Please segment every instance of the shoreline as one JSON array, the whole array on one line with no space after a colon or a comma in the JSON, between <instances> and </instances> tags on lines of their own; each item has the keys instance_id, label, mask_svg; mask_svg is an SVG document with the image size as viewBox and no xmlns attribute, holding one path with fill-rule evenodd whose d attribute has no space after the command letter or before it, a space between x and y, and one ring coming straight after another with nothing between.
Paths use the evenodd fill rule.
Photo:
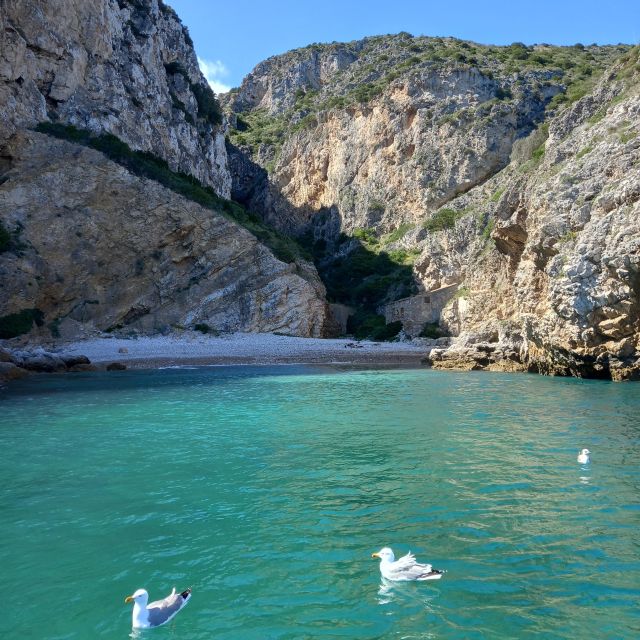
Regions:
<instances>
[{"instance_id":1,"label":"shoreline","mask_svg":"<svg viewBox=\"0 0 640 640\"><path fill-rule=\"evenodd\" d=\"M361 341L341 339L306 338L266 334L235 333L222 336L188 334L164 336L145 336L133 338L103 337L58 344L51 350L62 356L86 356L94 366L102 368L117 362L128 369L150 369L187 366L273 365L278 364L392 365L421 366L429 350L428 346L419 341L394 343Z\"/></svg>"}]
</instances>

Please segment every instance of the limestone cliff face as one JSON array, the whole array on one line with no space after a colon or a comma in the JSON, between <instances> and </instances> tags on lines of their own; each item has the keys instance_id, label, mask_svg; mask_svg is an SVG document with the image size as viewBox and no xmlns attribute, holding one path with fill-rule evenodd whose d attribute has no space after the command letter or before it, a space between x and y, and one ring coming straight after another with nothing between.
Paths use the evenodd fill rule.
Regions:
<instances>
[{"instance_id":1,"label":"limestone cliff face","mask_svg":"<svg viewBox=\"0 0 640 640\"><path fill-rule=\"evenodd\" d=\"M322 336L327 318L324 289L313 268L281 262L249 232L223 216L184 198L150 180L138 178L94 150L31 132L16 133L1 151L4 161L0 190L0 220L14 233L14 248L0 254L0 317L26 309L37 309L44 314L39 332L44 337L74 338L98 330L116 329L152 333L176 326L192 327L200 323L221 331L273 331L302 336Z\"/></svg>"},{"instance_id":2,"label":"limestone cliff face","mask_svg":"<svg viewBox=\"0 0 640 640\"><path fill-rule=\"evenodd\" d=\"M547 62L530 66L505 58L506 50L446 39L411 37L404 33L343 44L313 46L270 59L258 65L237 90L222 99L232 118L231 142L269 172L269 181L250 193L249 205L278 227L298 234L313 226L315 236L333 240L340 232L372 227L381 233L423 220L453 198L484 182L508 164L514 142L536 128L546 117L545 107L565 86L564 72L555 65L553 55L564 63L556 49L542 47L531 55ZM235 195L241 196L245 173L233 171Z\"/></svg>"},{"instance_id":3,"label":"limestone cliff face","mask_svg":"<svg viewBox=\"0 0 640 640\"><path fill-rule=\"evenodd\" d=\"M640 98L637 73L623 79L625 68L617 67L603 78L597 89L549 122L549 135L541 158L524 161L519 157L481 189L451 203L453 207L470 211L450 231L440 232L425 240L415 267L427 288L449 277L464 283L461 295L445 312L445 322L453 332L462 334L452 351L434 353L435 366L520 368L552 374L623 379L640 377ZM638 63L632 58L631 69Z\"/></svg>"},{"instance_id":4,"label":"limestone cliff face","mask_svg":"<svg viewBox=\"0 0 640 640\"><path fill-rule=\"evenodd\" d=\"M199 69L190 38L173 10L158 0L64 0L57 2L42 0L3 0L0 17L0 143L18 130L51 119L96 132L110 132L124 140L133 148L151 152L167 160L172 169L188 173L212 187L223 197L229 197L230 184L224 139L216 120L210 90Z\"/></svg>"},{"instance_id":5,"label":"limestone cliff face","mask_svg":"<svg viewBox=\"0 0 640 640\"><path fill-rule=\"evenodd\" d=\"M223 98L231 112L233 191L281 228L329 241L329 248L343 257L354 247L339 235L365 229L369 248L417 256L413 265L414 278L422 291L460 282L460 290L445 310L440 324L458 339L450 351L434 350L433 365L530 370L554 374L623 379L640 377L640 231L638 202L640 178L639 138L640 116L638 48L627 52L620 63L613 62L626 48L557 48L512 46L501 51L452 40L415 39L403 35L348 44L312 47L270 60L257 67L237 92ZM613 64L592 90L585 89L604 68Z\"/></svg>"}]
</instances>

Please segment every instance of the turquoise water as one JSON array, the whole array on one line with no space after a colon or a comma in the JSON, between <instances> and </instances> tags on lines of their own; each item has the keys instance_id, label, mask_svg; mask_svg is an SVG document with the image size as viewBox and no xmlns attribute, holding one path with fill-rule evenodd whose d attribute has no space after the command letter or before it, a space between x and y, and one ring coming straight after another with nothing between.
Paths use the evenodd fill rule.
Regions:
<instances>
[{"instance_id":1,"label":"turquoise water","mask_svg":"<svg viewBox=\"0 0 640 640\"><path fill-rule=\"evenodd\" d=\"M140 586L148 589L153 600L175 587L193 586L193 601L167 626L141 634L156 639L465 638L639 638L640 629L640 385L501 374L446 373L421 370L370 371L288 366L284 367L227 367L35 377L0 394L0 563L3 587L0 638L39 639L129 638L131 609L122 600ZM371 553L386 545L448 570L441 581L383 585ZM591 448L594 461L586 468L576 463L580 447Z\"/></svg>"}]
</instances>

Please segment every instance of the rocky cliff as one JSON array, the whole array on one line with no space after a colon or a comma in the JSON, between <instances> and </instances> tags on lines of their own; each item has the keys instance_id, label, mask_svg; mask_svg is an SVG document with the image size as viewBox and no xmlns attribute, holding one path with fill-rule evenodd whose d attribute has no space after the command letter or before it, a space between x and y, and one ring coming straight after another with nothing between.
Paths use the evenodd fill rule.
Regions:
<instances>
[{"instance_id":1,"label":"rocky cliff","mask_svg":"<svg viewBox=\"0 0 640 640\"><path fill-rule=\"evenodd\" d=\"M639 376L638 271L640 228L638 224L638 50L625 47L529 47L516 43L506 48L488 47L448 39L416 38L402 34L344 44L313 46L265 61L223 102L230 115L230 155L235 196L261 211L266 220L309 241L332 295L373 312L377 305L412 292L406 285L409 269L415 290L427 291L458 282L461 288L442 314L440 328L459 338L453 350L433 352L433 365L521 369L558 374L622 379ZM332 277L356 270L364 281L349 293L335 286ZM396 272L383 266L395 262Z\"/></svg>"},{"instance_id":2,"label":"rocky cliff","mask_svg":"<svg viewBox=\"0 0 640 640\"><path fill-rule=\"evenodd\" d=\"M172 9L159 0L64 0L60 2L4 0L0 18L0 338L22 336L31 341L81 337L99 330L150 333L184 327L215 331L272 331L301 336L324 336L328 326L325 290L312 264L304 260L295 245L228 200L230 180L219 105L200 72L189 35Z\"/></svg>"},{"instance_id":3,"label":"rocky cliff","mask_svg":"<svg viewBox=\"0 0 640 640\"><path fill-rule=\"evenodd\" d=\"M445 273L453 271L464 285L464 292L448 309L444 319L455 333L462 333L458 349L434 354L436 366L450 366L464 360L476 367L476 356L492 367L515 366L544 373L622 379L640 377L640 69L637 49L605 75L594 91L549 121L549 137L534 158L518 157L484 189L452 204L473 211L453 229L427 241L415 265L426 286L439 282ZM456 264L442 254L453 245L456 253ZM466 237L469 241L463 247L455 237ZM483 236L478 236L479 225L486 225Z\"/></svg>"},{"instance_id":4,"label":"rocky cliff","mask_svg":"<svg viewBox=\"0 0 640 640\"><path fill-rule=\"evenodd\" d=\"M179 327L218 331L276 332L304 336L323 336L326 319L325 291L312 266L281 261L249 232L223 214L184 198L152 180L138 177L94 150L31 131L15 134L2 150L6 165L0 189L0 219L13 232L10 248L0 254L0 312L3 329L24 322L39 325L29 336L76 338L99 330L152 333Z\"/></svg>"},{"instance_id":5,"label":"rocky cliff","mask_svg":"<svg viewBox=\"0 0 640 640\"><path fill-rule=\"evenodd\" d=\"M531 50L523 46L487 47L452 39L416 38L404 34L367 39L351 43L309 47L264 61L244 80L239 90L223 98L235 127L230 130L230 140L269 173L269 181L259 184L260 173L245 179L247 168L234 160L234 193L278 227L299 234L312 227L315 238L334 240L340 232L351 233L354 229L374 227L379 234L394 230L403 224L419 223L457 195L484 182L509 163L513 143L544 122L551 99L563 99L568 80L585 80L615 57L617 50L596 48L587 50L541 46ZM253 184L251 193L246 193L246 182Z\"/></svg>"},{"instance_id":6,"label":"rocky cliff","mask_svg":"<svg viewBox=\"0 0 640 640\"><path fill-rule=\"evenodd\" d=\"M0 19L0 143L17 130L48 120L59 121L98 133L110 132L128 143L132 148L150 152L167 160L172 169L182 171L211 186L223 197L229 197L230 184L224 139L220 131L221 120L214 97L200 71L190 38L174 11L160 0L64 0L60 2L41 0L3 0Z\"/></svg>"}]
</instances>

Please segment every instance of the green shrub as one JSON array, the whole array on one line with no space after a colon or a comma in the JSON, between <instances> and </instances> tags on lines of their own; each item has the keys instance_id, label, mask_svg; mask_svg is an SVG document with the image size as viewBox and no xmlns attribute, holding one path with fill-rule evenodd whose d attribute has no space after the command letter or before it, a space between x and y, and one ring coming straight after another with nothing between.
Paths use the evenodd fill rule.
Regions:
<instances>
[{"instance_id":1,"label":"green shrub","mask_svg":"<svg viewBox=\"0 0 640 640\"><path fill-rule=\"evenodd\" d=\"M178 61L172 61L172 62L164 64L164 67L168 75L175 75L177 74L183 76L189 82L189 77L187 72L183 65Z\"/></svg>"},{"instance_id":2,"label":"green shrub","mask_svg":"<svg viewBox=\"0 0 640 640\"><path fill-rule=\"evenodd\" d=\"M214 329L209 325L205 323L196 323L193 327L194 330L206 334L218 335L218 331Z\"/></svg>"},{"instance_id":3,"label":"green shrub","mask_svg":"<svg viewBox=\"0 0 640 640\"><path fill-rule=\"evenodd\" d=\"M369 245L377 245L379 241L375 229L371 228L356 228L353 232L353 237L356 238Z\"/></svg>"},{"instance_id":4,"label":"green shrub","mask_svg":"<svg viewBox=\"0 0 640 640\"><path fill-rule=\"evenodd\" d=\"M429 220L425 221L423 225L428 231L433 232L451 229L454 227L457 220L462 215L462 211L458 211L448 208L444 208L437 211Z\"/></svg>"},{"instance_id":5,"label":"green shrub","mask_svg":"<svg viewBox=\"0 0 640 640\"><path fill-rule=\"evenodd\" d=\"M505 190L504 188L498 188L492 195L490 198L490 202L498 202Z\"/></svg>"},{"instance_id":6,"label":"green shrub","mask_svg":"<svg viewBox=\"0 0 640 640\"><path fill-rule=\"evenodd\" d=\"M222 123L222 113L218 102L211 88L207 85L191 84L190 87L196 99L198 107L198 116L213 125L218 125Z\"/></svg>"},{"instance_id":7,"label":"green shrub","mask_svg":"<svg viewBox=\"0 0 640 640\"><path fill-rule=\"evenodd\" d=\"M272 116L266 112L266 110L261 109L255 111L242 114L242 118L238 116L237 129L230 129L229 136L231 143L240 146L248 146L254 154L261 144L267 144L276 147L276 156L284 138L284 134L288 127L288 123L283 116Z\"/></svg>"},{"instance_id":8,"label":"green shrub","mask_svg":"<svg viewBox=\"0 0 640 640\"><path fill-rule=\"evenodd\" d=\"M317 127L318 123L317 116L312 113L305 116L299 121L291 127L291 131L295 132L307 129L311 129Z\"/></svg>"},{"instance_id":9,"label":"green shrub","mask_svg":"<svg viewBox=\"0 0 640 640\"><path fill-rule=\"evenodd\" d=\"M328 110L334 108L344 108L348 103L348 99L344 96L332 96L325 101L320 107L321 110Z\"/></svg>"},{"instance_id":10,"label":"green shrub","mask_svg":"<svg viewBox=\"0 0 640 640\"><path fill-rule=\"evenodd\" d=\"M333 301L349 305L361 310L366 315L376 315L375 310L389 299L389 292L393 290L393 299L398 299L412 294L416 287L411 266L395 262L391 256L382 251L378 253L376 246L361 244L349 253L332 259L332 253L316 256L316 265L326 287L328 298ZM351 241L348 237L344 241Z\"/></svg>"},{"instance_id":11,"label":"green shrub","mask_svg":"<svg viewBox=\"0 0 640 640\"><path fill-rule=\"evenodd\" d=\"M443 333L437 323L426 322L418 337L433 338L438 338L443 336Z\"/></svg>"},{"instance_id":12,"label":"green shrub","mask_svg":"<svg viewBox=\"0 0 640 640\"><path fill-rule=\"evenodd\" d=\"M365 83L359 85L348 94L354 101L361 103L366 103L381 94L384 89L384 85L380 83Z\"/></svg>"},{"instance_id":13,"label":"green shrub","mask_svg":"<svg viewBox=\"0 0 640 640\"><path fill-rule=\"evenodd\" d=\"M9 233L0 221L0 253L7 251L11 245L11 237Z\"/></svg>"},{"instance_id":14,"label":"green shrub","mask_svg":"<svg viewBox=\"0 0 640 640\"><path fill-rule=\"evenodd\" d=\"M420 254L421 252L419 248L415 248L410 250L400 249L391 251L387 254L391 260L397 264L408 265L412 265Z\"/></svg>"},{"instance_id":15,"label":"green shrub","mask_svg":"<svg viewBox=\"0 0 640 640\"><path fill-rule=\"evenodd\" d=\"M34 308L24 309L19 312L0 317L0 339L9 339L27 333L32 329L34 324L39 327L43 325L44 315L40 309Z\"/></svg>"},{"instance_id":16,"label":"green shrub","mask_svg":"<svg viewBox=\"0 0 640 640\"><path fill-rule=\"evenodd\" d=\"M396 337L402 328L402 323L398 321L386 324L384 316L375 313L371 313L364 311L359 311L348 318L347 331L353 334L356 339L360 340L365 339L369 339L377 341L385 341L390 340Z\"/></svg>"},{"instance_id":17,"label":"green shrub","mask_svg":"<svg viewBox=\"0 0 640 640\"><path fill-rule=\"evenodd\" d=\"M481 236L485 244L488 243L491 238L491 234L495 225L495 221L493 218L489 218L484 226L482 231Z\"/></svg>"},{"instance_id":18,"label":"green shrub","mask_svg":"<svg viewBox=\"0 0 640 640\"><path fill-rule=\"evenodd\" d=\"M402 322L398 321L394 321L381 327L374 328L370 336L373 341L388 341L394 339L402 329Z\"/></svg>"},{"instance_id":19,"label":"green shrub","mask_svg":"<svg viewBox=\"0 0 640 640\"><path fill-rule=\"evenodd\" d=\"M189 47L193 48L194 44L187 27L183 25L182 27L183 33L184 38L186 43Z\"/></svg>"},{"instance_id":20,"label":"green shrub","mask_svg":"<svg viewBox=\"0 0 640 640\"><path fill-rule=\"evenodd\" d=\"M406 235L406 233L414 227L414 225L409 223L403 223L396 229L388 234L384 238L384 242L389 244L395 242L399 240Z\"/></svg>"},{"instance_id":21,"label":"green shrub","mask_svg":"<svg viewBox=\"0 0 640 640\"><path fill-rule=\"evenodd\" d=\"M512 93L510 89L506 88L498 87L495 92L495 97L499 100L508 100L512 98Z\"/></svg>"},{"instance_id":22,"label":"green shrub","mask_svg":"<svg viewBox=\"0 0 640 640\"><path fill-rule=\"evenodd\" d=\"M574 230L570 230L558 238L558 242L560 243L564 243L571 242L575 240L578 234L578 232Z\"/></svg>"},{"instance_id":23,"label":"green shrub","mask_svg":"<svg viewBox=\"0 0 640 640\"><path fill-rule=\"evenodd\" d=\"M593 150L593 146L592 145L588 145L579 151L576 155L576 159L579 159L591 152Z\"/></svg>"},{"instance_id":24,"label":"green shrub","mask_svg":"<svg viewBox=\"0 0 640 640\"><path fill-rule=\"evenodd\" d=\"M386 207L384 203L378 200L373 199L368 203L368 208L369 212L375 213L381 215L385 213Z\"/></svg>"},{"instance_id":25,"label":"green shrub","mask_svg":"<svg viewBox=\"0 0 640 640\"><path fill-rule=\"evenodd\" d=\"M535 149L533 150L531 158L536 162L539 162L543 157L545 153L545 144L543 143Z\"/></svg>"}]
</instances>

